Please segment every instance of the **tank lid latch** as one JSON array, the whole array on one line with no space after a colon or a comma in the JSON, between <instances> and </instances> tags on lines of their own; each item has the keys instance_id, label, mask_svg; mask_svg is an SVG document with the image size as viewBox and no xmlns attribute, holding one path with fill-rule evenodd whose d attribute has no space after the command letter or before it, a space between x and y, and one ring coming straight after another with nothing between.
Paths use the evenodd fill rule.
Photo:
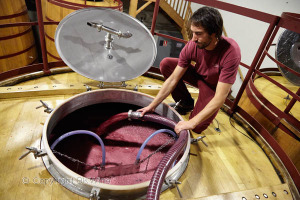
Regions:
<instances>
[{"instance_id":1,"label":"tank lid latch","mask_svg":"<svg viewBox=\"0 0 300 200\"><path fill-rule=\"evenodd\" d=\"M88 199L93 200L100 200L100 195L99 197L100 193L100 188L97 188L93 187L90 194L90 198Z\"/></svg>"},{"instance_id":2,"label":"tank lid latch","mask_svg":"<svg viewBox=\"0 0 300 200\"><path fill-rule=\"evenodd\" d=\"M45 150L43 149L38 149L35 147L26 147L27 150L30 150L24 154L21 156L20 156L19 160L23 159L25 157L31 153L33 153L36 160L37 157L41 157L47 154Z\"/></svg>"},{"instance_id":3,"label":"tank lid latch","mask_svg":"<svg viewBox=\"0 0 300 200\"><path fill-rule=\"evenodd\" d=\"M181 198L183 198L181 191L179 189L178 184L181 184L181 182L177 180L167 179L163 182L169 187L172 188L176 187L177 190L180 197Z\"/></svg>"},{"instance_id":4,"label":"tank lid latch","mask_svg":"<svg viewBox=\"0 0 300 200\"><path fill-rule=\"evenodd\" d=\"M191 143L194 144L192 143L197 143L198 141L202 141L205 146L208 147L208 145L203 139L207 136L199 136L199 137L191 139Z\"/></svg>"},{"instance_id":5,"label":"tank lid latch","mask_svg":"<svg viewBox=\"0 0 300 200\"><path fill-rule=\"evenodd\" d=\"M54 110L48 106L49 105L44 102L45 101L40 100L40 101L42 105L41 105L35 108L38 109L42 107L46 108L44 110L44 112L51 114L50 113Z\"/></svg>"}]
</instances>

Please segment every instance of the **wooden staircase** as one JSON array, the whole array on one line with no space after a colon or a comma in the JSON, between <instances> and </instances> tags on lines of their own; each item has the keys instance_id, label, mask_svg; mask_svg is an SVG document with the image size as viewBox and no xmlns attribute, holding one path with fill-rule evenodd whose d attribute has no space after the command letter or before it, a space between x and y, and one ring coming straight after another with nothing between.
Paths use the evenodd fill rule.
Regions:
<instances>
[{"instance_id":1,"label":"wooden staircase","mask_svg":"<svg viewBox=\"0 0 300 200\"><path fill-rule=\"evenodd\" d=\"M160 8L166 12L174 21L181 29L181 32L184 40L188 40L191 38L191 34L189 28L189 20L188 20L192 14L191 6L191 2L189 2L185 0L160 0ZM152 0L148 1L142 6L138 9L137 10L137 6L138 0L130 0L130 5L129 14L134 17L140 12L153 2L156 0Z\"/></svg>"},{"instance_id":2,"label":"wooden staircase","mask_svg":"<svg viewBox=\"0 0 300 200\"><path fill-rule=\"evenodd\" d=\"M183 0L161 0L160 3L160 8L164 10L176 23L181 29L181 32L184 40L188 40L191 39L191 35L189 27L189 19L192 14L191 6L191 2Z\"/></svg>"}]
</instances>

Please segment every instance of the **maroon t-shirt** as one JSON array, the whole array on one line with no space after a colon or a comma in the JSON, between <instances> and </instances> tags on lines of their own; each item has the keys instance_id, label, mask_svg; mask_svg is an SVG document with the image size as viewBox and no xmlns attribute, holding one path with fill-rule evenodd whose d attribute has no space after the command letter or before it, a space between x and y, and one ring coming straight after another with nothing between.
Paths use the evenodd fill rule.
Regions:
<instances>
[{"instance_id":1,"label":"maroon t-shirt","mask_svg":"<svg viewBox=\"0 0 300 200\"><path fill-rule=\"evenodd\" d=\"M222 36L216 47L212 50L201 49L197 48L197 44L193 41L189 41L182 50L179 57L178 65L184 68L189 67L193 67L196 71L203 79L207 83L212 86L216 86L219 81L225 83L233 84L235 81L238 68L241 59L241 55L239 46L233 39Z\"/></svg>"}]
</instances>

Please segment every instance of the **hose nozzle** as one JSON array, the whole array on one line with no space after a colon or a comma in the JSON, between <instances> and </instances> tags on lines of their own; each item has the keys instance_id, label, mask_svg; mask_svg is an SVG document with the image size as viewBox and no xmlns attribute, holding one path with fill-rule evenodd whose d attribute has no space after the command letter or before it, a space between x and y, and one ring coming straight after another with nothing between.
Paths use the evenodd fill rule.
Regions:
<instances>
[{"instance_id":1,"label":"hose nozzle","mask_svg":"<svg viewBox=\"0 0 300 200\"><path fill-rule=\"evenodd\" d=\"M135 110L135 112L131 110L129 110L128 113L128 120L132 121L130 120L135 119L139 119L143 116L141 116L141 112L136 112Z\"/></svg>"}]
</instances>

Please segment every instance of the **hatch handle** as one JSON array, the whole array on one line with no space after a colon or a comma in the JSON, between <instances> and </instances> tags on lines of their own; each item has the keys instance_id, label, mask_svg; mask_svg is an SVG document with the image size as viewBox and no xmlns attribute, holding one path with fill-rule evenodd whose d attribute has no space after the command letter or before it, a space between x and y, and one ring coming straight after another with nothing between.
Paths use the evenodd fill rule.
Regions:
<instances>
[{"instance_id":1,"label":"hatch handle","mask_svg":"<svg viewBox=\"0 0 300 200\"><path fill-rule=\"evenodd\" d=\"M88 25L94 28L97 28L99 32L102 30L103 30L111 34L117 35L120 39L121 37L126 38L130 38L132 35L133 34L128 31L124 33L123 34L120 30L116 30L112 28L105 26L102 24L97 23L93 22L87 22L87 26Z\"/></svg>"}]
</instances>

